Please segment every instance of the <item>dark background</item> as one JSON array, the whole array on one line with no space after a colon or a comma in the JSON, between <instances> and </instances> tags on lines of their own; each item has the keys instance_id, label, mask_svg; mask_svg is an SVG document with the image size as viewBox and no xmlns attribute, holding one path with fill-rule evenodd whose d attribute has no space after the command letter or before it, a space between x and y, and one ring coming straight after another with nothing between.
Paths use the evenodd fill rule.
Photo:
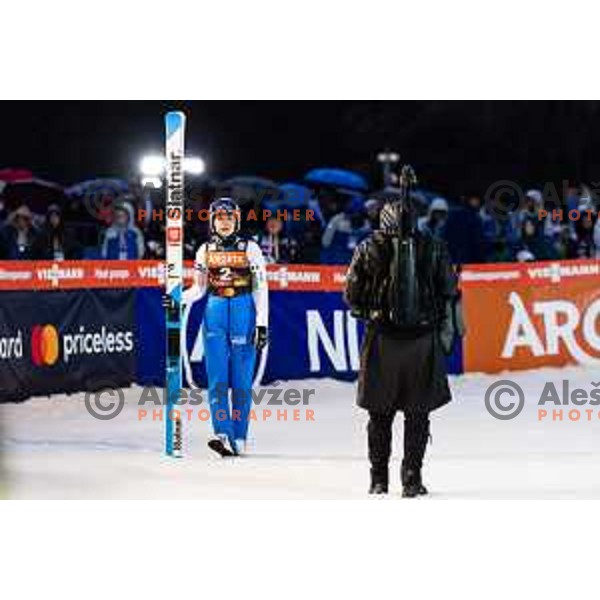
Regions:
<instances>
[{"instance_id":1,"label":"dark background","mask_svg":"<svg viewBox=\"0 0 600 600\"><path fill-rule=\"evenodd\" d=\"M368 176L374 188L381 184L380 169L376 162L377 153L387 147L399 152L403 161L413 163L425 187L454 194L482 191L494 180L513 179L525 185L540 185L547 181L600 182L600 102L458 101L185 101L93 101L15 102L3 102L0 114L0 167L30 167L37 176L67 184L98 176L127 176L133 174L142 155L163 150L163 113L170 109L182 109L188 113L187 152L200 154L207 163L207 175L218 179L238 175L259 175L281 181L299 180L307 170L316 166L340 166L358 170Z\"/></svg>"}]
</instances>

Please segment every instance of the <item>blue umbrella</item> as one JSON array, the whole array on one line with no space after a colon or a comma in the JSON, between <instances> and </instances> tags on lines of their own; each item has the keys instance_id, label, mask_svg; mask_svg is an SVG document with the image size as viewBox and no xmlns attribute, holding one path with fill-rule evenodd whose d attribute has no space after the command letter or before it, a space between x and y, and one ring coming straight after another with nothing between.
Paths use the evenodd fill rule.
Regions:
<instances>
[{"instance_id":1,"label":"blue umbrella","mask_svg":"<svg viewBox=\"0 0 600 600\"><path fill-rule=\"evenodd\" d=\"M281 200L282 204L290 208L298 208L308 206L310 201L313 197L312 191L308 187L298 184L292 183L288 183L280 186L279 188L282 193L281 196Z\"/></svg>"},{"instance_id":2,"label":"blue umbrella","mask_svg":"<svg viewBox=\"0 0 600 600\"><path fill-rule=\"evenodd\" d=\"M292 210L296 209L305 208L311 209L323 228L326 224L320 205L318 200L313 193L311 189L303 185L294 183L287 183L279 186L280 194L280 203L282 208L288 208ZM271 203L269 206L265 205L265 207L275 211L278 207L275 203Z\"/></svg>"},{"instance_id":3,"label":"blue umbrella","mask_svg":"<svg viewBox=\"0 0 600 600\"><path fill-rule=\"evenodd\" d=\"M363 176L348 170L332 168L316 168L308 172L305 176L304 180L313 184L330 186L341 189L339 191L367 191L368 187L367 181Z\"/></svg>"}]
</instances>

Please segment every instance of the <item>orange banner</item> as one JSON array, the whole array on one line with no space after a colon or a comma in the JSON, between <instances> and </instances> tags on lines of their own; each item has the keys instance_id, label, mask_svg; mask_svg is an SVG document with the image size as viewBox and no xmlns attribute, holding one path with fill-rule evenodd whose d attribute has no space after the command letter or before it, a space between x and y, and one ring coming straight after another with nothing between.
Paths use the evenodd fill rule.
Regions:
<instances>
[{"instance_id":1,"label":"orange banner","mask_svg":"<svg viewBox=\"0 0 600 600\"><path fill-rule=\"evenodd\" d=\"M54 290L88 288L152 287L164 285L164 263L157 261L0 261L0 290ZM273 290L292 291L342 291L345 279L346 268L341 266L298 265L268 265L269 288ZM185 263L184 276L187 284L191 283L193 276L193 263L189 261Z\"/></svg>"},{"instance_id":2,"label":"orange banner","mask_svg":"<svg viewBox=\"0 0 600 600\"><path fill-rule=\"evenodd\" d=\"M600 366L600 331L598 327L600 312L600 261L591 260L536 263L479 265L464 267L461 278L467 332L463 347L463 361L464 371L496 373L505 370L527 369L545 366L561 366L569 364L590 364Z\"/></svg>"}]
</instances>

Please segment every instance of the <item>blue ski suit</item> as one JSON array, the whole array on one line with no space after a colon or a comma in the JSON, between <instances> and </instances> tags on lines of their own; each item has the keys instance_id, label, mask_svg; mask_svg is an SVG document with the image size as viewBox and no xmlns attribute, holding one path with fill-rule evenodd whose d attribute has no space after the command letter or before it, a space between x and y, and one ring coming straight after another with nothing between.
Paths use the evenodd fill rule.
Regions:
<instances>
[{"instance_id":1,"label":"blue ski suit","mask_svg":"<svg viewBox=\"0 0 600 600\"><path fill-rule=\"evenodd\" d=\"M208 294L203 323L204 353L208 384L208 395L214 434L225 434L232 443L246 440L252 403L251 393L256 360L254 341L255 326L268 326L268 293L265 262L261 249L254 241L237 238L222 240L216 236L198 249L195 264L200 295Z\"/></svg>"}]
</instances>

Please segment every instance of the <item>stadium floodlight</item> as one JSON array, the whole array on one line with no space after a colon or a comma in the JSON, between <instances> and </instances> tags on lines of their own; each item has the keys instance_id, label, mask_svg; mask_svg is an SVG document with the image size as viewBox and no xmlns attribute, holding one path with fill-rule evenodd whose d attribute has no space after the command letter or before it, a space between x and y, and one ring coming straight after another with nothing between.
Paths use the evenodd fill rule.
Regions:
<instances>
[{"instance_id":1,"label":"stadium floodlight","mask_svg":"<svg viewBox=\"0 0 600 600\"><path fill-rule=\"evenodd\" d=\"M156 189L160 189L162 186L162 181L160 177L143 177L141 180L141 184L143 188L148 187L146 186Z\"/></svg>"},{"instance_id":2,"label":"stadium floodlight","mask_svg":"<svg viewBox=\"0 0 600 600\"><path fill-rule=\"evenodd\" d=\"M184 168L185 172L194 175L202 175L205 170L205 164L203 159L199 157L190 157L184 157Z\"/></svg>"},{"instance_id":3,"label":"stadium floodlight","mask_svg":"<svg viewBox=\"0 0 600 600\"><path fill-rule=\"evenodd\" d=\"M142 158L139 168L142 175L146 177L159 177L163 174L165 167L165 160L163 156L153 155L149 155Z\"/></svg>"},{"instance_id":4,"label":"stadium floodlight","mask_svg":"<svg viewBox=\"0 0 600 600\"><path fill-rule=\"evenodd\" d=\"M392 185L394 183L395 177L392 171L392 166L399 162L400 158L398 153L387 150L383 151L385 152L380 152L377 156L378 163L381 163L383 170L383 181L385 187Z\"/></svg>"},{"instance_id":5,"label":"stadium floodlight","mask_svg":"<svg viewBox=\"0 0 600 600\"><path fill-rule=\"evenodd\" d=\"M382 152L377 155L377 160L382 163L395 163L399 162L400 158L398 153L386 151L387 152Z\"/></svg>"}]
</instances>

